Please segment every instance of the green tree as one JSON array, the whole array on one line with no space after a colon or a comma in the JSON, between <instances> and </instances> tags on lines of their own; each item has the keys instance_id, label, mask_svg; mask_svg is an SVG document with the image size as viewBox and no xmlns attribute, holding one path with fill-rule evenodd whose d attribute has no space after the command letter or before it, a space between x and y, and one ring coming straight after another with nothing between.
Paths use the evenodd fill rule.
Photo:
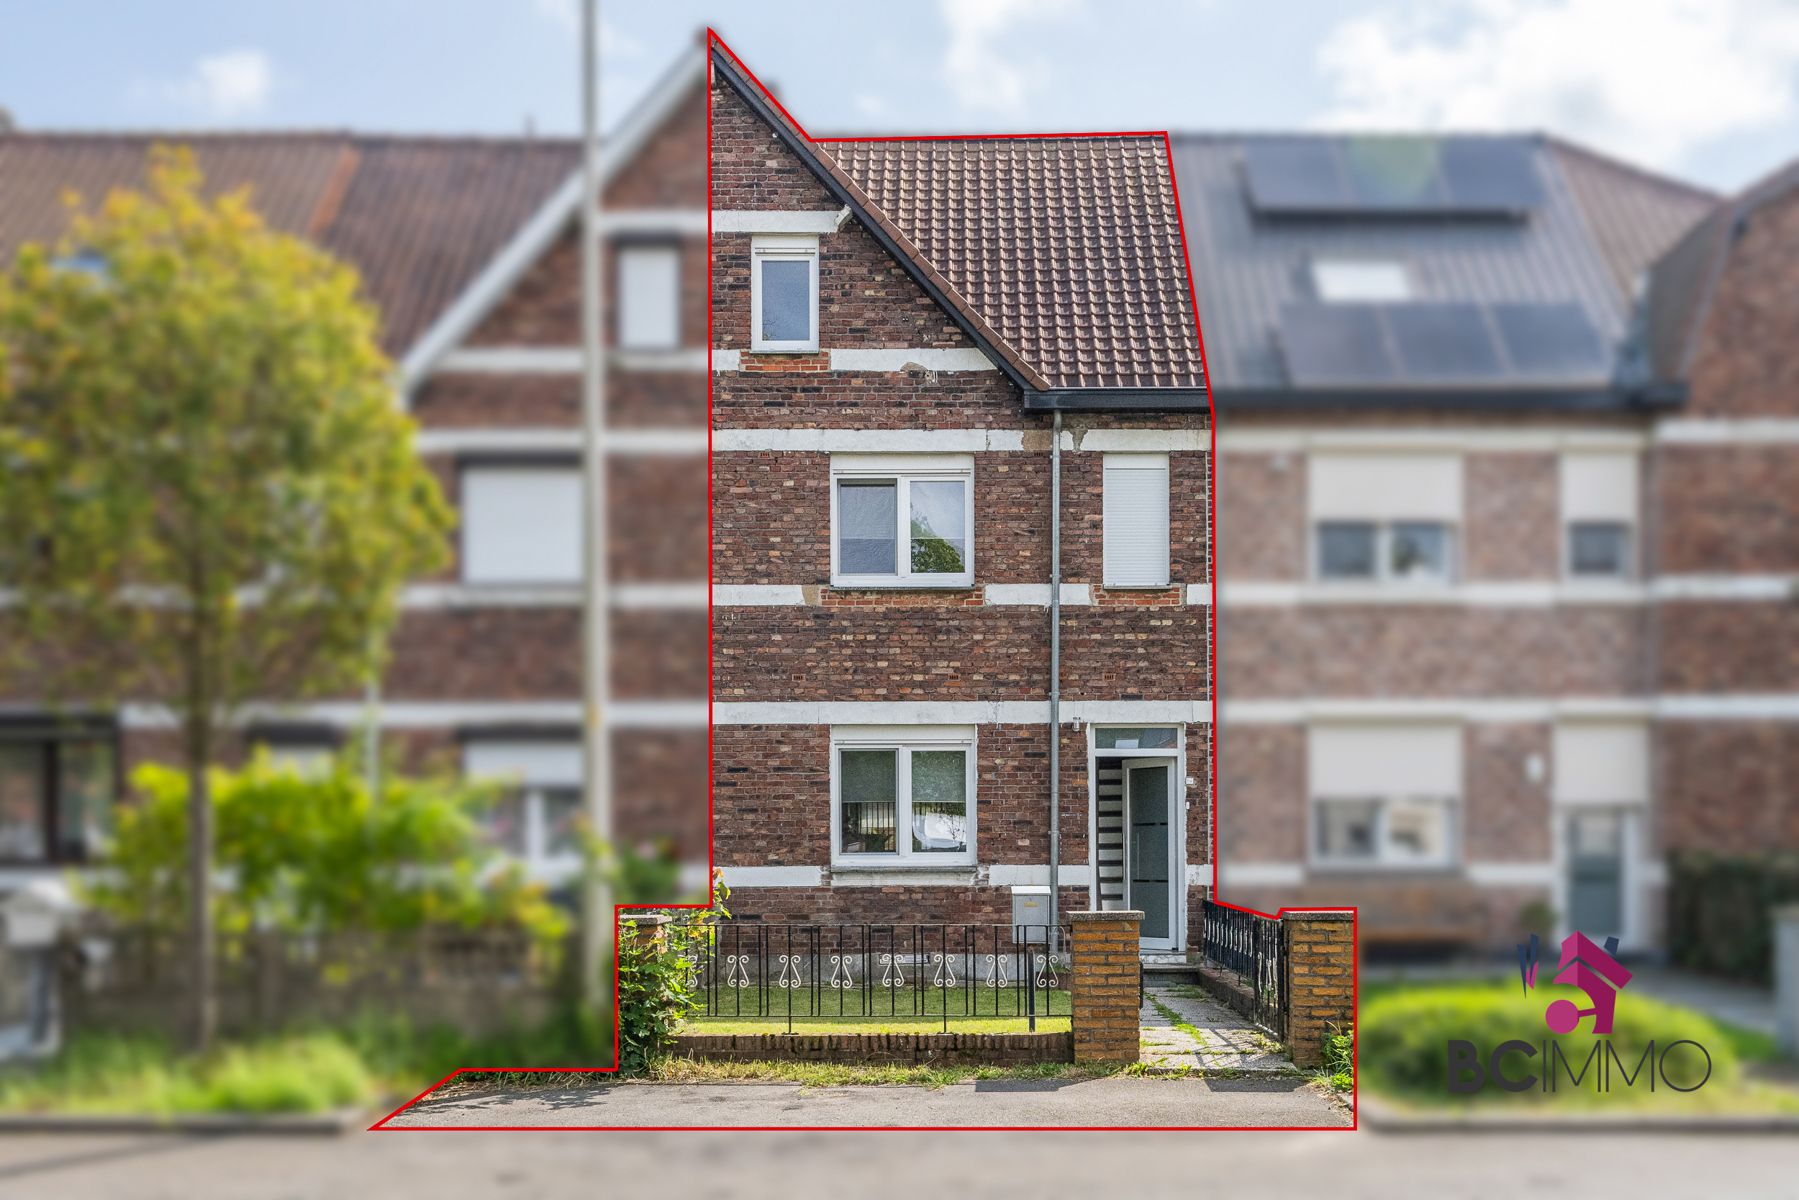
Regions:
<instances>
[{"instance_id":1,"label":"green tree","mask_svg":"<svg viewBox=\"0 0 1799 1200\"><path fill-rule=\"evenodd\" d=\"M390 368L377 343L378 320L353 271L304 241L266 228L243 191L209 198L187 152L154 151L146 192L115 191L97 211L77 210L59 245L24 247L0 283L0 578L17 595L10 667L51 697L160 705L178 725L187 786L193 1041L204 1047L214 1028L210 897L212 832L207 768L246 702L342 690L378 669L401 583L441 562L450 518L432 477L412 453L410 421L396 409Z\"/></svg>"}]
</instances>

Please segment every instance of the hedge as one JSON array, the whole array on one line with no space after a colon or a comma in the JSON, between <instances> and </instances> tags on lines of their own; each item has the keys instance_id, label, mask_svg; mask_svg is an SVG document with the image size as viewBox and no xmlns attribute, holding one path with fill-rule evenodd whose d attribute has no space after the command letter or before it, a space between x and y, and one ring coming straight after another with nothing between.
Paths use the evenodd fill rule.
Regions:
<instances>
[{"instance_id":1,"label":"hedge","mask_svg":"<svg viewBox=\"0 0 1799 1200\"><path fill-rule=\"evenodd\" d=\"M1772 981L1772 909L1783 904L1799 903L1799 854L1785 853L1744 856L1727 856L1698 852L1678 852L1671 858L1668 894L1668 937L1676 964L1697 971L1767 986Z\"/></svg>"}]
</instances>

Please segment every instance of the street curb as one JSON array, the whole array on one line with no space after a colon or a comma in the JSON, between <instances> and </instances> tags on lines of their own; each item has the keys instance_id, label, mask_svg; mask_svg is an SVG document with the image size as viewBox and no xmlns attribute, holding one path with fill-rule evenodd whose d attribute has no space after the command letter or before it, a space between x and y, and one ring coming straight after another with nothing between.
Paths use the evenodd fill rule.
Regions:
<instances>
[{"instance_id":1,"label":"street curb","mask_svg":"<svg viewBox=\"0 0 1799 1200\"><path fill-rule=\"evenodd\" d=\"M47 1134L90 1134L161 1133L195 1135L339 1136L364 1129L381 1114L361 1105L315 1114L202 1113L158 1115L148 1114L108 1114L14 1113L0 1114L0 1135L24 1133Z\"/></svg>"},{"instance_id":2,"label":"street curb","mask_svg":"<svg viewBox=\"0 0 1799 1200\"><path fill-rule=\"evenodd\" d=\"M1699 1114L1689 1117L1636 1115L1536 1114L1483 1112L1462 1114L1410 1113L1364 1094L1359 1103L1360 1114L1367 1127L1388 1134L1585 1134L1612 1133L1655 1135L1683 1134L1706 1135L1733 1133L1799 1135L1799 1114Z\"/></svg>"}]
</instances>

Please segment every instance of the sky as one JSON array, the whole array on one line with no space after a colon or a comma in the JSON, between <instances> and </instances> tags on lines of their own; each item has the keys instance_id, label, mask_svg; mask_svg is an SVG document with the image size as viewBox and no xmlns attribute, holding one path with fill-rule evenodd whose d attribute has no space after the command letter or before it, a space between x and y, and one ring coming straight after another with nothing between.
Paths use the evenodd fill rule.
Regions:
<instances>
[{"instance_id":1,"label":"sky","mask_svg":"<svg viewBox=\"0 0 1799 1200\"><path fill-rule=\"evenodd\" d=\"M909 0L739 0L735 3L602 2L602 121L624 113L709 21L812 132L918 132L1123 129L1256 130L1305 128L1547 130L1639 164L1726 191L1740 187L1799 154L1799 0ZM21 128L334 128L402 132L566 134L578 129L578 0L170 0L125 5L117 0L0 0L0 102Z\"/></svg>"}]
</instances>

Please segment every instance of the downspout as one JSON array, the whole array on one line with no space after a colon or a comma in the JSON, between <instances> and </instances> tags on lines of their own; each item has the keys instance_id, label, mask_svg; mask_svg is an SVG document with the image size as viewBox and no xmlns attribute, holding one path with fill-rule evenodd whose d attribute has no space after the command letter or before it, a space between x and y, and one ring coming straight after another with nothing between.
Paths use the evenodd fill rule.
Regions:
<instances>
[{"instance_id":1,"label":"downspout","mask_svg":"<svg viewBox=\"0 0 1799 1200\"><path fill-rule=\"evenodd\" d=\"M1053 416L1051 459L1051 519L1050 528L1051 550L1049 609L1049 643L1050 647L1048 728L1049 732L1049 908L1050 928L1048 941L1051 954L1059 947L1059 822L1060 816L1059 781L1060 679L1061 497L1060 445L1063 413L1058 409Z\"/></svg>"}]
</instances>

